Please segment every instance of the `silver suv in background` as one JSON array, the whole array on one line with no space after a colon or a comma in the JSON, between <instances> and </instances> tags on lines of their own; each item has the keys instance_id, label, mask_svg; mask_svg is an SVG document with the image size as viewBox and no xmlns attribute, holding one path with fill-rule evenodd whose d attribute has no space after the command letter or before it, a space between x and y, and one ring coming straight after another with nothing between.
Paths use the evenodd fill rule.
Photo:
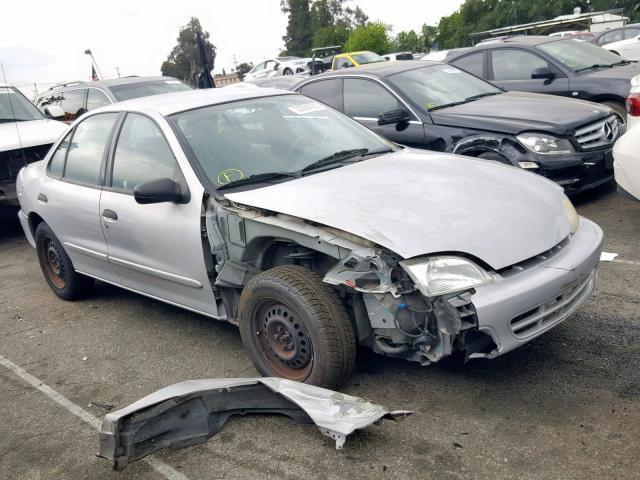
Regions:
<instances>
[{"instance_id":1,"label":"silver suv in background","mask_svg":"<svg viewBox=\"0 0 640 480\"><path fill-rule=\"evenodd\" d=\"M36 105L47 117L71 122L84 113L106 105L121 101L158 94L190 90L194 88L180 80L170 77L157 76L159 77L128 77L98 81L84 82L72 82L54 86L38 97ZM50 107L55 105L63 109L64 115L61 119L52 116Z\"/></svg>"}]
</instances>

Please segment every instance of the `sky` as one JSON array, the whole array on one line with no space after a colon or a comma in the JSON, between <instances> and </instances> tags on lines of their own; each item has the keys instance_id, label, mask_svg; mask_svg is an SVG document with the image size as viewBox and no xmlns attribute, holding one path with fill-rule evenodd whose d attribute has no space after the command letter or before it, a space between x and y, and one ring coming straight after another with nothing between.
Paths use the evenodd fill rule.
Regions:
<instances>
[{"instance_id":1,"label":"sky","mask_svg":"<svg viewBox=\"0 0 640 480\"><path fill-rule=\"evenodd\" d=\"M175 44L179 28L187 23L191 16L197 17L217 48L214 72L231 71L235 61L255 63L278 54L283 47L282 37L286 30L287 18L280 10L280 0L180 0L176 1L112 0L108 2L35 0L3 2L0 18L0 62L4 67L7 82L17 86L31 97L36 83L38 90L45 89L57 82L91 79L91 59L84 51L90 48L104 79L117 77L117 68L121 75L159 75L161 65ZM463 0L349 0L350 7L360 6L372 21L379 20L391 25L394 32L413 29L418 31L424 23L436 25L440 17L458 10Z\"/></svg>"}]
</instances>

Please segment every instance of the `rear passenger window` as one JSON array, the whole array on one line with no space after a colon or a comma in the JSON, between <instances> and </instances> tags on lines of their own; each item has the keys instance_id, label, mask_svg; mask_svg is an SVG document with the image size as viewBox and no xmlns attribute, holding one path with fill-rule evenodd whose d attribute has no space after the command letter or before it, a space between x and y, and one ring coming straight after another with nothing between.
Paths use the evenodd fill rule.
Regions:
<instances>
[{"instance_id":1,"label":"rear passenger window","mask_svg":"<svg viewBox=\"0 0 640 480\"><path fill-rule=\"evenodd\" d=\"M465 56L450 63L470 73L480 77L484 77L484 52L480 52L471 54Z\"/></svg>"},{"instance_id":2,"label":"rear passenger window","mask_svg":"<svg viewBox=\"0 0 640 480\"><path fill-rule=\"evenodd\" d=\"M103 157L111 131L119 114L115 113L99 114L90 117L78 124L75 128L68 151L64 173L64 179L75 182L97 185L101 184L101 167Z\"/></svg>"},{"instance_id":3,"label":"rear passenger window","mask_svg":"<svg viewBox=\"0 0 640 480\"><path fill-rule=\"evenodd\" d=\"M70 132L59 145L56 150L52 156L48 166L48 171L51 176L56 177L61 177L63 173L64 167L65 158L67 151L71 134Z\"/></svg>"},{"instance_id":4,"label":"rear passenger window","mask_svg":"<svg viewBox=\"0 0 640 480\"><path fill-rule=\"evenodd\" d=\"M86 89L76 89L74 90L68 90L63 92L61 106L65 112L65 121L72 121L85 112L84 104L84 100Z\"/></svg>"},{"instance_id":5,"label":"rear passenger window","mask_svg":"<svg viewBox=\"0 0 640 480\"><path fill-rule=\"evenodd\" d=\"M90 111L98 108L102 106L110 104L111 102L104 92L98 89L94 88L88 89L87 104L87 110Z\"/></svg>"},{"instance_id":6,"label":"rear passenger window","mask_svg":"<svg viewBox=\"0 0 640 480\"><path fill-rule=\"evenodd\" d=\"M339 89L340 80L325 80L321 81L315 81L304 86L299 90L302 94L328 105L336 109L339 109L339 98L340 94Z\"/></svg>"},{"instance_id":7,"label":"rear passenger window","mask_svg":"<svg viewBox=\"0 0 640 480\"><path fill-rule=\"evenodd\" d=\"M142 115L129 113L126 118L118 138L113 164L111 187L131 193L136 185L148 181L161 178L168 178L176 180L178 176L179 168L171 150L159 127L150 119Z\"/></svg>"},{"instance_id":8,"label":"rear passenger window","mask_svg":"<svg viewBox=\"0 0 640 480\"><path fill-rule=\"evenodd\" d=\"M348 78L344 80L344 112L351 117L372 118L377 119L379 114L394 109L401 108L398 100L384 88L380 85L369 80L353 79Z\"/></svg>"}]
</instances>

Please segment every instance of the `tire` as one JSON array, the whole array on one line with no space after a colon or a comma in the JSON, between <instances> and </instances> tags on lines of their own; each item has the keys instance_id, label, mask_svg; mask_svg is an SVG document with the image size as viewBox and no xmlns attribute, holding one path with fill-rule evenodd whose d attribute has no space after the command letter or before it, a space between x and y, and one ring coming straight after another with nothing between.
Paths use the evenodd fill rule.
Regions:
<instances>
[{"instance_id":1,"label":"tire","mask_svg":"<svg viewBox=\"0 0 640 480\"><path fill-rule=\"evenodd\" d=\"M320 275L300 266L287 265L276 267L261 273L251 279L242 292L239 303L239 322L241 338L257 370L264 376L276 376L327 388L335 388L344 383L351 374L355 364L356 346L354 330L344 306L333 289L322 281Z\"/></svg>"},{"instance_id":2,"label":"tire","mask_svg":"<svg viewBox=\"0 0 640 480\"><path fill-rule=\"evenodd\" d=\"M293 71L289 68L287 68L283 71L283 75L293 75Z\"/></svg>"},{"instance_id":3,"label":"tire","mask_svg":"<svg viewBox=\"0 0 640 480\"><path fill-rule=\"evenodd\" d=\"M36 249L40 266L46 281L51 289L59 298L70 301L78 299L83 297L90 293L94 285L94 279L87 277L76 272L71 261L61 243L47 224L43 222L38 225L35 235Z\"/></svg>"},{"instance_id":4,"label":"tire","mask_svg":"<svg viewBox=\"0 0 640 480\"><path fill-rule=\"evenodd\" d=\"M609 107L619 114L624 124L626 124L627 113L625 105L621 103L614 101L604 101L600 103Z\"/></svg>"}]
</instances>

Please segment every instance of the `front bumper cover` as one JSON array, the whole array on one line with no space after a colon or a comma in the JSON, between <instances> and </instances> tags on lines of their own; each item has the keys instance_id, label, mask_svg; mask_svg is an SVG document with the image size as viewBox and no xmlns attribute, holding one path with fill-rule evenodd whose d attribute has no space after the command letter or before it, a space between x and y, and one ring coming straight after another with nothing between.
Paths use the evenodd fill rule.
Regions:
<instances>
[{"instance_id":1,"label":"front bumper cover","mask_svg":"<svg viewBox=\"0 0 640 480\"><path fill-rule=\"evenodd\" d=\"M505 272L495 283L478 287L471 300L476 309L479 330L489 335L498 348L488 353L473 353L469 358L492 358L508 352L528 342L552 328L567 318L589 295L594 288L597 268L602 247L603 233L598 225L581 217L581 225L577 232L548 258L542 256L532 265L517 268L510 272Z\"/></svg>"},{"instance_id":2,"label":"front bumper cover","mask_svg":"<svg viewBox=\"0 0 640 480\"><path fill-rule=\"evenodd\" d=\"M205 442L220 431L229 417L251 413L273 413L285 415L302 424L316 424L323 434L335 440L338 450L342 447L348 435L383 419L396 419L411 415L412 411L390 411L380 405L368 402L360 398L314 386L279 378L266 377L262 378L217 379L192 380L172 385L155 392L120 410L105 415L101 429L99 456L113 461L114 470L123 470L130 461L138 460L163 448L178 448Z\"/></svg>"}]
</instances>

